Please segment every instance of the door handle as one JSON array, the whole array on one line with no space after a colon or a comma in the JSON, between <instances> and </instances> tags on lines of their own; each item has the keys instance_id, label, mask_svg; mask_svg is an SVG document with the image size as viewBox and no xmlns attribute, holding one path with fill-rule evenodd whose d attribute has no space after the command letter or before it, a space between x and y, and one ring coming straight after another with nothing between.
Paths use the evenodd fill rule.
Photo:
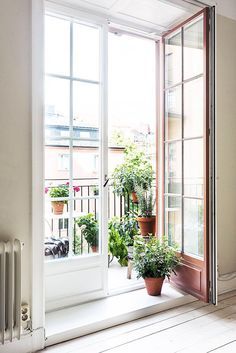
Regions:
<instances>
[{"instance_id":1,"label":"door handle","mask_svg":"<svg viewBox=\"0 0 236 353\"><path fill-rule=\"evenodd\" d=\"M106 187L109 181L109 177L108 179L106 174L104 179L105 179L104 185L103 183L103 187Z\"/></svg>"}]
</instances>

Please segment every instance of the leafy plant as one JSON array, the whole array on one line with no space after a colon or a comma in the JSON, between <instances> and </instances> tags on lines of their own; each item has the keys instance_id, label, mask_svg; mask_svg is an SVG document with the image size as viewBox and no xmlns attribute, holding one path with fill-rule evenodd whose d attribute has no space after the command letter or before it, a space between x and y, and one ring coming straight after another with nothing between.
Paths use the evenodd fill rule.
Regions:
<instances>
[{"instance_id":1,"label":"leafy plant","mask_svg":"<svg viewBox=\"0 0 236 353\"><path fill-rule=\"evenodd\" d=\"M73 244L73 250L75 255L80 255L81 253L81 242L80 237L76 234L75 233Z\"/></svg>"},{"instance_id":2,"label":"leafy plant","mask_svg":"<svg viewBox=\"0 0 236 353\"><path fill-rule=\"evenodd\" d=\"M152 217L153 215L153 211L155 203L155 200L153 196L153 191L151 187L150 188L146 190L141 187L137 185L136 184L135 190L137 195L138 201L139 210L138 211L138 215L141 217Z\"/></svg>"},{"instance_id":3,"label":"leafy plant","mask_svg":"<svg viewBox=\"0 0 236 353\"><path fill-rule=\"evenodd\" d=\"M109 229L112 227L116 229L118 232L120 236L125 242L126 246L133 246L134 241L134 237L139 233L139 229L137 223L137 221L134 215L130 213L128 213L121 218L117 217L113 217L110 221L109 219Z\"/></svg>"},{"instance_id":4,"label":"leafy plant","mask_svg":"<svg viewBox=\"0 0 236 353\"><path fill-rule=\"evenodd\" d=\"M161 240L155 237L150 237L149 240L144 239L143 237L137 236L134 243L134 267L137 273L137 277L148 278L153 278L166 277L170 278L172 272L176 274L175 269L180 262L180 258L176 255L176 246L171 247L168 245L168 241L166 237Z\"/></svg>"},{"instance_id":5,"label":"leafy plant","mask_svg":"<svg viewBox=\"0 0 236 353\"><path fill-rule=\"evenodd\" d=\"M69 197L69 183L65 183L67 184L61 184L57 186L50 187L45 187L45 191L46 195L49 191L49 196L52 198L62 198ZM74 192L78 192L80 191L80 187L78 186L73 186L73 188ZM61 202L67 203L67 200L62 200Z\"/></svg>"},{"instance_id":6,"label":"leafy plant","mask_svg":"<svg viewBox=\"0 0 236 353\"><path fill-rule=\"evenodd\" d=\"M82 228L81 229L82 235L90 246L97 246L98 244L98 238L99 230L98 221L96 220L94 215L90 213L86 214L88 215L80 216L76 221L77 225Z\"/></svg>"},{"instance_id":7,"label":"leafy plant","mask_svg":"<svg viewBox=\"0 0 236 353\"><path fill-rule=\"evenodd\" d=\"M125 241L120 235L117 229L111 224L109 226L109 235L108 250L110 254L118 259L119 264L122 266L127 266L128 264L128 253Z\"/></svg>"},{"instance_id":8,"label":"leafy plant","mask_svg":"<svg viewBox=\"0 0 236 353\"><path fill-rule=\"evenodd\" d=\"M147 158L144 152L138 150L135 144L130 144L125 147L124 152L124 162L115 168L112 176L113 180L113 186L114 192L118 195L123 195L129 194L135 191L135 185L142 186L143 189L147 189L151 186L153 178L153 169L149 158Z\"/></svg>"}]
</instances>

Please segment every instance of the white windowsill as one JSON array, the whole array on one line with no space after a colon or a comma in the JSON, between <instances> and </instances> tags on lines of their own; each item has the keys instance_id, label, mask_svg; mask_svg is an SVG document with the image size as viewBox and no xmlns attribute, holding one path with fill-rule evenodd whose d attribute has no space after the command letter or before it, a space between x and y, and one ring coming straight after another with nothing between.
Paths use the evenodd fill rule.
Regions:
<instances>
[{"instance_id":1,"label":"white windowsill","mask_svg":"<svg viewBox=\"0 0 236 353\"><path fill-rule=\"evenodd\" d=\"M175 307L189 303L197 300L196 298L172 287L169 283L165 283L162 291L162 295L155 297L147 295L146 289L141 289L118 295L112 296L102 299L68 308L62 309L57 311L46 313L46 346L48 346L104 329L110 327L169 309Z\"/></svg>"}]
</instances>

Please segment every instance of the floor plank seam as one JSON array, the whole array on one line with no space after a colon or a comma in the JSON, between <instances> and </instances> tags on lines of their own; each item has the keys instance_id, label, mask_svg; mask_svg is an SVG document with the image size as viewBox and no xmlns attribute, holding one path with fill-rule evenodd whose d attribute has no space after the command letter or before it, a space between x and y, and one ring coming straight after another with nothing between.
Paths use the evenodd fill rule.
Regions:
<instances>
[{"instance_id":1,"label":"floor plank seam","mask_svg":"<svg viewBox=\"0 0 236 353\"><path fill-rule=\"evenodd\" d=\"M220 346L218 346L218 347L208 351L206 353L214 352L226 346L228 346L228 345L233 343L236 342L236 338L235 340L233 340Z\"/></svg>"},{"instance_id":2,"label":"floor plank seam","mask_svg":"<svg viewBox=\"0 0 236 353\"><path fill-rule=\"evenodd\" d=\"M212 312L201 315L195 318L193 318L186 320L182 322L168 327L169 328L162 329L152 333L145 335L142 336L138 338L132 339L131 340L126 342L119 345L115 345L112 349L120 347L124 346L133 342L135 342L143 339L144 338L150 337L158 333L164 332L170 329L180 326L184 324L198 319L213 313L222 311L223 310L227 307L221 308ZM103 350L99 351L99 353L109 352L111 349L112 348L110 348Z\"/></svg>"}]
</instances>

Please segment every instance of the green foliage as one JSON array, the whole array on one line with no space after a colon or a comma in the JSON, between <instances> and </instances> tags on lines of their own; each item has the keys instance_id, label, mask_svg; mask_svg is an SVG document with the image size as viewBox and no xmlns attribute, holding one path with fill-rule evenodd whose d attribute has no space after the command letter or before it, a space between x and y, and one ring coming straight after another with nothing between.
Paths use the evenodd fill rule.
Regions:
<instances>
[{"instance_id":1,"label":"green foliage","mask_svg":"<svg viewBox=\"0 0 236 353\"><path fill-rule=\"evenodd\" d=\"M108 250L113 256L117 258L121 266L127 266L128 262L128 253L125 241L120 235L117 229L111 224L109 224L109 237Z\"/></svg>"},{"instance_id":2,"label":"green foliage","mask_svg":"<svg viewBox=\"0 0 236 353\"><path fill-rule=\"evenodd\" d=\"M74 236L73 246L73 250L75 255L80 255L81 253L81 241L79 236L77 235Z\"/></svg>"},{"instance_id":3,"label":"green foliage","mask_svg":"<svg viewBox=\"0 0 236 353\"><path fill-rule=\"evenodd\" d=\"M135 189L138 200L138 208L139 206L138 215L141 217L150 217L153 215L153 211L155 203L154 197L153 196L153 192L151 188L150 188L146 190L141 187L137 185L136 184Z\"/></svg>"},{"instance_id":4,"label":"green foliage","mask_svg":"<svg viewBox=\"0 0 236 353\"><path fill-rule=\"evenodd\" d=\"M51 187L49 191L49 193L50 197L54 198L65 197L69 197L69 190L68 185L64 184L60 185L59 185L55 187ZM66 199L65 201L63 201L61 202L67 203Z\"/></svg>"},{"instance_id":5,"label":"green foliage","mask_svg":"<svg viewBox=\"0 0 236 353\"><path fill-rule=\"evenodd\" d=\"M79 217L76 221L77 225L82 228L81 229L82 235L90 246L97 246L98 244L98 239L99 229L98 222L93 214L89 213L89 214L82 216Z\"/></svg>"},{"instance_id":6,"label":"green foliage","mask_svg":"<svg viewBox=\"0 0 236 353\"><path fill-rule=\"evenodd\" d=\"M125 242L126 246L133 246L134 241L134 237L139 233L139 230L136 218L132 215L132 214L128 213L121 218L117 217L113 217L110 221L109 219L109 229L113 228L117 230L120 236Z\"/></svg>"},{"instance_id":7,"label":"green foliage","mask_svg":"<svg viewBox=\"0 0 236 353\"><path fill-rule=\"evenodd\" d=\"M113 176L113 184L114 192L119 195L124 195L129 194L135 190L135 185L142 186L143 189L147 189L151 186L153 178L153 169L150 160L146 156L144 152L137 150L136 144L130 144L125 147L124 154L124 162L114 169Z\"/></svg>"},{"instance_id":8,"label":"green foliage","mask_svg":"<svg viewBox=\"0 0 236 353\"><path fill-rule=\"evenodd\" d=\"M155 237L150 237L149 240L144 239L143 237L137 236L134 243L134 267L138 275L138 278L151 278L168 277L168 279L173 271L176 275L175 270L176 266L179 264L180 260L176 254L176 247L171 247L168 245L168 241L165 236L161 241Z\"/></svg>"}]
</instances>

